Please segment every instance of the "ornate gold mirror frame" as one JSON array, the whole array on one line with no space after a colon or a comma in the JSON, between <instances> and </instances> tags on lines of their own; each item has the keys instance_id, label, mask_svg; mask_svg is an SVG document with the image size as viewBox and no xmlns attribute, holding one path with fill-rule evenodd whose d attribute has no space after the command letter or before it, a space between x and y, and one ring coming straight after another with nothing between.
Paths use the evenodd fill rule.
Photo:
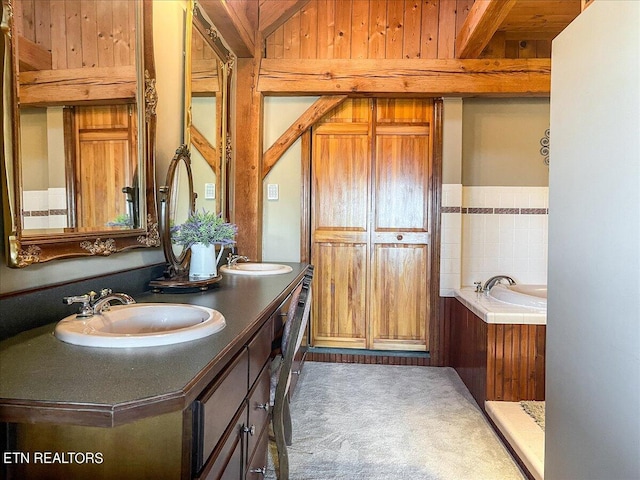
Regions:
<instances>
[{"instance_id":1,"label":"ornate gold mirror frame","mask_svg":"<svg viewBox=\"0 0 640 480\"><path fill-rule=\"evenodd\" d=\"M1 0L3 8L1 50L3 54L2 71L3 79L2 103L3 107L2 128L2 199L5 248L8 266L23 267L56 259L86 256L108 256L114 253L134 248L160 247L156 201L155 172L155 140L157 95L155 85L155 73L153 45L152 0L136 0L135 12L136 20L135 38L136 50L136 78L137 128L138 134L137 149L140 161L138 190L141 198L135 204L139 210L139 217L133 227L123 228L108 228L85 231L81 228L64 228L54 232L25 232L22 211L22 180L24 173L21 168L18 117L19 112L17 38L14 22L14 11L17 0ZM68 85L72 88L81 89L83 85Z\"/></svg>"}]
</instances>

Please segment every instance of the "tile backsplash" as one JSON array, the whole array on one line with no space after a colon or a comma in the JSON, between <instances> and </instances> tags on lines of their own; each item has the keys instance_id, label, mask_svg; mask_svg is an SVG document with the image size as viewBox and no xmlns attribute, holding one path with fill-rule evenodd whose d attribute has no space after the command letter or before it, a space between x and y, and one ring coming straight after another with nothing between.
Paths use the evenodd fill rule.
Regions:
<instances>
[{"instance_id":1,"label":"tile backsplash","mask_svg":"<svg viewBox=\"0 0 640 480\"><path fill-rule=\"evenodd\" d=\"M443 185L441 265L441 295L450 296L452 290L461 286L470 286L477 281L483 282L493 275L504 274L512 276L518 283L531 284L547 284L548 204L548 187L464 187L460 185ZM456 239L456 231L460 232Z\"/></svg>"},{"instance_id":2,"label":"tile backsplash","mask_svg":"<svg viewBox=\"0 0 640 480\"><path fill-rule=\"evenodd\" d=\"M23 200L22 211L25 229L63 228L67 227L67 201L65 188L50 188L46 190L32 190L23 192Z\"/></svg>"}]
</instances>

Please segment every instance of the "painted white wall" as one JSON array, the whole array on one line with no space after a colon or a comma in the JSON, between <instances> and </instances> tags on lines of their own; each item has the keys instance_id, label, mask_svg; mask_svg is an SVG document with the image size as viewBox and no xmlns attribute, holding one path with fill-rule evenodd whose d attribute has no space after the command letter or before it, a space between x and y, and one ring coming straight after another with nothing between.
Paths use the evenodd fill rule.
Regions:
<instances>
[{"instance_id":1,"label":"painted white wall","mask_svg":"<svg viewBox=\"0 0 640 480\"><path fill-rule=\"evenodd\" d=\"M640 1L596 1L554 40L552 64L549 250L549 286L546 359L547 364L545 480L587 479L640 479L640 27Z\"/></svg>"},{"instance_id":2,"label":"painted white wall","mask_svg":"<svg viewBox=\"0 0 640 480\"><path fill-rule=\"evenodd\" d=\"M288 150L269 173L263 182L263 245L262 256L264 261L287 261L296 262L300 260L300 216L301 172L301 142L299 138ZM265 97L264 105L263 151L267 150L289 127L303 113L316 101L318 97ZM267 200L267 184L278 184L279 200Z\"/></svg>"}]
</instances>

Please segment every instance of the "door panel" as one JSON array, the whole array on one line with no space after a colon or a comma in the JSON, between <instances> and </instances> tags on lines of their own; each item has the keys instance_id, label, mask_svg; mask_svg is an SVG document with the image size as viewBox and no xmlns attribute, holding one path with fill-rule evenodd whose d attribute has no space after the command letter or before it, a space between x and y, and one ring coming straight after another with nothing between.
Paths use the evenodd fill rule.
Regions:
<instances>
[{"instance_id":1,"label":"door panel","mask_svg":"<svg viewBox=\"0 0 640 480\"><path fill-rule=\"evenodd\" d=\"M338 346L375 349L428 350L430 246L431 131L432 101L427 99L360 99L345 102L314 129L312 167L312 260L317 269L313 287L317 290L312 326L313 344L317 346ZM364 125L365 109L370 114L375 111L376 120Z\"/></svg>"}]
</instances>

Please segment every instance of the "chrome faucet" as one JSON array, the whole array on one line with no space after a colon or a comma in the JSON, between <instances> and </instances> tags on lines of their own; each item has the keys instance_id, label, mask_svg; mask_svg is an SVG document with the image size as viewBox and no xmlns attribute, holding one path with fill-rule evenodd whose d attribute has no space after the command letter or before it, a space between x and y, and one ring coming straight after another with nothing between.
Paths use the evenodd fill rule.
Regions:
<instances>
[{"instance_id":1,"label":"chrome faucet","mask_svg":"<svg viewBox=\"0 0 640 480\"><path fill-rule=\"evenodd\" d=\"M227 267L230 268L237 264L240 261L248 262L250 261L248 257L229 253L227 257Z\"/></svg>"},{"instance_id":2,"label":"chrome faucet","mask_svg":"<svg viewBox=\"0 0 640 480\"><path fill-rule=\"evenodd\" d=\"M511 277L504 275L498 275L492 277L486 281L482 290L487 293L491 288L497 284L502 282L503 280L507 281L509 285L513 285L516 283Z\"/></svg>"},{"instance_id":3,"label":"chrome faucet","mask_svg":"<svg viewBox=\"0 0 640 480\"><path fill-rule=\"evenodd\" d=\"M111 300L117 300L124 305L135 303L135 300L127 294L123 293L113 293L111 289L101 289L99 296L96 292L91 291L86 294L78 296L63 297L63 303L70 305L74 303L83 303L76 317L83 318L92 317L93 315L102 313L104 311L108 310Z\"/></svg>"}]
</instances>

